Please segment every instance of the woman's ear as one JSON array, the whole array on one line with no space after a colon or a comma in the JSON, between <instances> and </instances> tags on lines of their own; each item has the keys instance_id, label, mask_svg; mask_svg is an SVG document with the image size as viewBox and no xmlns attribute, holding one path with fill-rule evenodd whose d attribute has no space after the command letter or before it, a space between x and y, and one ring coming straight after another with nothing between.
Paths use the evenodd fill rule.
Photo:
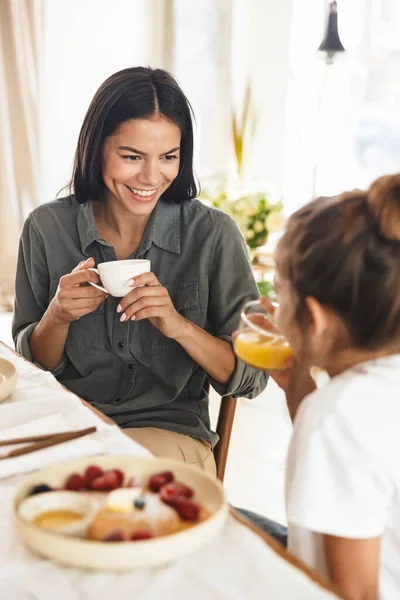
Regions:
<instances>
[{"instance_id":1,"label":"woman's ear","mask_svg":"<svg viewBox=\"0 0 400 600\"><path fill-rule=\"evenodd\" d=\"M326 333L329 328L331 317L329 309L313 297L306 297L306 303L311 319L311 327L312 333L318 337L322 337Z\"/></svg>"}]
</instances>

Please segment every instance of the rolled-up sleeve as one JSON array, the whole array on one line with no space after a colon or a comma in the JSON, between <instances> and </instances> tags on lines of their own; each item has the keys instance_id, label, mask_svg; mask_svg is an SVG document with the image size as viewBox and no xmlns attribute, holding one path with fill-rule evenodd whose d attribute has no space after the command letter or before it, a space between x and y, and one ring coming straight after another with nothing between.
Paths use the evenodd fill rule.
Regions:
<instances>
[{"instance_id":1,"label":"rolled-up sleeve","mask_svg":"<svg viewBox=\"0 0 400 600\"><path fill-rule=\"evenodd\" d=\"M222 225L214 241L214 247L211 253L210 263L210 283L209 316L214 334L221 339L225 340L233 346L232 334L238 328L241 308L246 301L257 299L260 295L252 272L250 260L244 239L235 221L225 214ZM211 384L220 395L229 395L240 397L254 398L265 389L268 379L267 373L254 369L236 358L236 363L234 371L228 384L225 386L210 378Z\"/></svg>"},{"instance_id":2,"label":"rolled-up sleeve","mask_svg":"<svg viewBox=\"0 0 400 600\"><path fill-rule=\"evenodd\" d=\"M15 292L14 311L12 327L12 334L17 352L32 362L35 362L32 356L29 343L30 336L47 309L49 302L49 274L43 241L31 215L26 221L20 239L15 286ZM55 376L65 369L67 359L64 356L62 360L52 372ZM40 364L34 363L38 366L42 368Z\"/></svg>"}]
</instances>

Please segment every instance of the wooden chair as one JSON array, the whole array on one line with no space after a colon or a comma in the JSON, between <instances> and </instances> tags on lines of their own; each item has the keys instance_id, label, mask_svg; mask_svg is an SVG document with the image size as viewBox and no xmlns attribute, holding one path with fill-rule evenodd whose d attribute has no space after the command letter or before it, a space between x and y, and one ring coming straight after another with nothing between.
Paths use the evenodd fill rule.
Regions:
<instances>
[{"instance_id":1,"label":"wooden chair","mask_svg":"<svg viewBox=\"0 0 400 600\"><path fill-rule=\"evenodd\" d=\"M226 466L230 441L232 431L235 412L236 411L237 399L230 396L223 396L221 400L216 429L219 439L214 449L214 454L217 471L217 477L223 482ZM210 390L210 385L208 380L206 380L205 388L208 394Z\"/></svg>"}]
</instances>

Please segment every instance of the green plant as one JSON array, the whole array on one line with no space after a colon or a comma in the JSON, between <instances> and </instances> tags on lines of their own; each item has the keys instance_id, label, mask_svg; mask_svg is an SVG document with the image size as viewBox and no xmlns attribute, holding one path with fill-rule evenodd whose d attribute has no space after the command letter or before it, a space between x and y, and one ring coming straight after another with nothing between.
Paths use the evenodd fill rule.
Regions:
<instances>
[{"instance_id":1,"label":"green plant","mask_svg":"<svg viewBox=\"0 0 400 600\"><path fill-rule=\"evenodd\" d=\"M265 193L250 194L241 197L234 201L228 198L227 193L221 192L213 198L208 197L208 201L215 207L220 209L232 216L238 224L244 236L249 247L252 249L264 244L267 240L268 234L281 228L283 220L282 213L282 203L270 203ZM207 198L207 194L203 197Z\"/></svg>"},{"instance_id":2,"label":"green plant","mask_svg":"<svg viewBox=\"0 0 400 600\"><path fill-rule=\"evenodd\" d=\"M258 282L257 283L257 284L259 291L261 295L267 297L272 300L276 300L276 294L274 286L272 282L263 280Z\"/></svg>"},{"instance_id":3,"label":"green plant","mask_svg":"<svg viewBox=\"0 0 400 600\"><path fill-rule=\"evenodd\" d=\"M241 118L234 112L232 116L232 128L233 146L237 167L239 177L242 178L244 165L244 155L245 145L251 145L253 140L257 122L257 118L253 110L251 99L251 85L248 83L245 90Z\"/></svg>"},{"instance_id":4,"label":"green plant","mask_svg":"<svg viewBox=\"0 0 400 600\"><path fill-rule=\"evenodd\" d=\"M241 190L241 192L232 194L228 193L230 177L225 173L218 183L214 177L214 187L217 182L217 189L213 191L208 190L202 193L201 199L231 215L238 224L250 249L253 249L266 243L269 233L280 229L283 223L282 212L282 203L271 203L266 194L262 192L239 195L246 188L244 184L245 158L249 160L257 122L257 117L252 103L251 86L247 84L244 94L243 103L239 115L234 111L232 115L232 129L233 147L238 178L236 190Z\"/></svg>"}]
</instances>

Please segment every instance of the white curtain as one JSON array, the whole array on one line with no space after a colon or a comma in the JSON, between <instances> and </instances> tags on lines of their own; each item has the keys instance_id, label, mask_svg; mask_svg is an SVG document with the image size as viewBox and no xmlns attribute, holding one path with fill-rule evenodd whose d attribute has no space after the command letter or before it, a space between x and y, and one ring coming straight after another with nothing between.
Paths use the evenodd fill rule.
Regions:
<instances>
[{"instance_id":1,"label":"white curtain","mask_svg":"<svg viewBox=\"0 0 400 600\"><path fill-rule=\"evenodd\" d=\"M173 48L174 26L174 0L147 0L148 21L147 36L147 46L148 62L152 68L162 68L172 73L173 67Z\"/></svg>"},{"instance_id":2,"label":"white curtain","mask_svg":"<svg viewBox=\"0 0 400 600\"><path fill-rule=\"evenodd\" d=\"M173 71L193 105L197 122L198 146L198 173L206 191L213 178L225 180L228 191L231 185L235 194L241 187L235 179L236 165L234 155L232 123L234 113L240 124L247 93L250 88L249 117L244 142L242 182L246 191L269 191L272 200L280 196L282 189L286 116L286 100L289 78L289 48L291 24L294 0L199 0L193 3L186 0L174 0Z\"/></svg>"},{"instance_id":3,"label":"white curtain","mask_svg":"<svg viewBox=\"0 0 400 600\"><path fill-rule=\"evenodd\" d=\"M26 214L38 204L38 188L40 163L39 150L39 70L41 62L40 41L43 35L42 0L0 0L0 310L11 308L18 239Z\"/></svg>"}]
</instances>

